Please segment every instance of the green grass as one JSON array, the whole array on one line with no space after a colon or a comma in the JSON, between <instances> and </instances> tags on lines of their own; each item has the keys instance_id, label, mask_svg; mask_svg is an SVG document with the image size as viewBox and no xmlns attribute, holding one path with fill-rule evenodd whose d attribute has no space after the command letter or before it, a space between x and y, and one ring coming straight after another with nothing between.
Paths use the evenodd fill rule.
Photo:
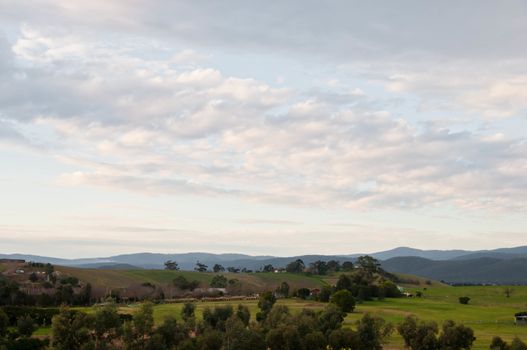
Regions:
<instances>
[{"instance_id":1,"label":"green grass","mask_svg":"<svg viewBox=\"0 0 527 350\"><path fill-rule=\"evenodd\" d=\"M408 315L414 315L421 319L435 321L440 325L446 320L451 319L474 329L476 338L474 349L487 349L493 336L498 335L507 340L511 340L515 335L527 341L527 327L515 326L513 317L514 313L526 309L527 297L527 287L513 287L514 291L510 298L506 298L503 292L504 287L487 286L483 287L444 287L429 288L424 294L424 298L409 298L389 299L382 301L373 301L358 305L356 312L347 317L346 322L349 326L367 312L380 316L395 324L401 322ZM402 347L402 340L395 331L390 340L391 345ZM469 305L461 305L457 299L461 296L467 296L471 298Z\"/></svg>"},{"instance_id":2,"label":"green grass","mask_svg":"<svg viewBox=\"0 0 527 350\"><path fill-rule=\"evenodd\" d=\"M401 298L372 301L357 305L355 312L348 315L345 321L345 326L350 327L367 312L377 315L394 324L401 322L408 315L414 315L421 319L435 321L440 325L448 318L473 328L477 339L473 348L477 350L487 349L493 336L498 335L509 341L516 336L527 342L527 326L514 326L513 313L527 309L527 286L514 286L511 298L506 298L503 286L465 287L452 287L434 283L423 290L424 282L419 286L407 286L407 291L422 290L423 298ZM207 284L215 274L206 273L153 270L133 270L127 271L97 270L96 278L119 278L113 283L127 283L131 280L144 282L159 283L172 280L178 273L190 279L197 279ZM323 278L312 276L285 274L260 273L256 274L224 274L231 278L237 278L253 285L266 288L287 281L290 285L317 286L332 282L332 276ZM179 319L183 303L163 304L154 306L154 319L159 324L166 316L171 315ZM199 320L205 307L213 307L219 305L230 304L234 307L240 303L249 307L253 320L257 312L257 301L234 301L230 302L196 302L196 312ZM289 307L294 313L304 308L323 308L324 304L315 302L292 299L285 299L278 302ZM395 331L390 338L386 349L403 349L403 341ZM120 311L124 313L133 313L138 309L139 303L121 307ZM469 305L461 305L457 299L461 296L467 296L471 298ZM37 330L37 335L50 335L49 327ZM86 312L93 312L94 308L77 308Z\"/></svg>"}]
</instances>

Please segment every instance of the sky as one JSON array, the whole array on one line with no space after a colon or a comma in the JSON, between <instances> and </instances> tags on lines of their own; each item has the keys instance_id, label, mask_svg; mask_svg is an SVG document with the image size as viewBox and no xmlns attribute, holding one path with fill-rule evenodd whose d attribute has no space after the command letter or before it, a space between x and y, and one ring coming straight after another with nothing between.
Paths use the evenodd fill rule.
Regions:
<instances>
[{"instance_id":1,"label":"sky","mask_svg":"<svg viewBox=\"0 0 527 350\"><path fill-rule=\"evenodd\" d=\"M305 0L276 1L42 0L0 0L0 253L27 253L69 258L104 256L136 252L227 252L283 256L312 253L329 254L367 253L403 246L425 249L487 249L527 245L527 3L523 1L365 1L347 0L326 2Z\"/></svg>"}]
</instances>

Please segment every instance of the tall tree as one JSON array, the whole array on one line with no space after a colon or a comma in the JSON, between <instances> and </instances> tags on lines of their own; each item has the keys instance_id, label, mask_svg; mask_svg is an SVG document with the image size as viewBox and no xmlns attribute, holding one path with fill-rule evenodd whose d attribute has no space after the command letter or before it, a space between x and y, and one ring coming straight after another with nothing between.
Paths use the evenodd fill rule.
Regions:
<instances>
[{"instance_id":1,"label":"tall tree","mask_svg":"<svg viewBox=\"0 0 527 350\"><path fill-rule=\"evenodd\" d=\"M202 272L206 272L208 268L208 266L198 261L197 261L196 265L194 269L195 271Z\"/></svg>"},{"instance_id":2,"label":"tall tree","mask_svg":"<svg viewBox=\"0 0 527 350\"><path fill-rule=\"evenodd\" d=\"M177 261L167 260L164 264L166 270L179 270L179 267Z\"/></svg>"}]
</instances>

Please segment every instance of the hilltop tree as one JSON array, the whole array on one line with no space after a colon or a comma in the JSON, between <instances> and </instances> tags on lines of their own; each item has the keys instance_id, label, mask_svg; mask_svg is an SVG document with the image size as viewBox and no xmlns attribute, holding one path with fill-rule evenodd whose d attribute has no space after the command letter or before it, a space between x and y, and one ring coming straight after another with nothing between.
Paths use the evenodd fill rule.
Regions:
<instances>
[{"instance_id":1,"label":"hilltop tree","mask_svg":"<svg viewBox=\"0 0 527 350\"><path fill-rule=\"evenodd\" d=\"M179 267L177 262L176 261L168 260L164 263L165 269L166 270L179 270Z\"/></svg>"},{"instance_id":2,"label":"hilltop tree","mask_svg":"<svg viewBox=\"0 0 527 350\"><path fill-rule=\"evenodd\" d=\"M360 256L357 260L357 264L359 268L363 271L369 276L371 277L375 273L379 272L381 264L378 260L370 256L365 255L367 256Z\"/></svg>"},{"instance_id":3,"label":"hilltop tree","mask_svg":"<svg viewBox=\"0 0 527 350\"><path fill-rule=\"evenodd\" d=\"M300 273L304 271L305 267L304 261L300 259L296 259L296 260L289 263L286 267L286 271L290 273Z\"/></svg>"},{"instance_id":4,"label":"hilltop tree","mask_svg":"<svg viewBox=\"0 0 527 350\"><path fill-rule=\"evenodd\" d=\"M264 266L262 270L264 272L274 272L275 269L272 264L268 264Z\"/></svg>"},{"instance_id":5,"label":"hilltop tree","mask_svg":"<svg viewBox=\"0 0 527 350\"><path fill-rule=\"evenodd\" d=\"M215 264L213 267L213 271L214 273L223 272L225 271L225 268L220 264Z\"/></svg>"},{"instance_id":6,"label":"hilltop tree","mask_svg":"<svg viewBox=\"0 0 527 350\"><path fill-rule=\"evenodd\" d=\"M314 274L321 275L325 275L327 272L328 268L326 262L321 260L318 260L310 264L310 271Z\"/></svg>"},{"instance_id":7,"label":"hilltop tree","mask_svg":"<svg viewBox=\"0 0 527 350\"><path fill-rule=\"evenodd\" d=\"M331 260L329 261L328 261L326 265L327 265L327 270L332 272L336 272L340 271L341 267L339 261L335 260Z\"/></svg>"},{"instance_id":8,"label":"hilltop tree","mask_svg":"<svg viewBox=\"0 0 527 350\"><path fill-rule=\"evenodd\" d=\"M208 266L198 261L197 260L196 267L194 269L195 271L202 272L206 272L208 268Z\"/></svg>"}]
</instances>

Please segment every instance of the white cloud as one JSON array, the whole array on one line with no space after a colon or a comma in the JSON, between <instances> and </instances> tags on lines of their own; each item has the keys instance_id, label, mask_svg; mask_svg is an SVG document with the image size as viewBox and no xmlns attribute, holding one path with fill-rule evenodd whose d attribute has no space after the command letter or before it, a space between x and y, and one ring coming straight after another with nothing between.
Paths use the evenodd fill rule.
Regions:
<instances>
[{"instance_id":1,"label":"white cloud","mask_svg":"<svg viewBox=\"0 0 527 350\"><path fill-rule=\"evenodd\" d=\"M72 36L57 38L43 34L26 26L12 53L17 65L3 85L11 87L1 111L6 121L49 130L60 137L42 136L60 159L74 162L79 169L58 179L62 184L123 189L150 194L241 197L245 200L315 206L338 206L354 208L398 208L432 206L445 203L467 208L526 210L527 151L524 140L509 139L505 135L493 136L471 132L456 132L433 126L423 129L380 108L382 100L370 105L355 105L349 102L373 98L356 89L343 93L275 88L261 81L224 75L215 68L178 65L171 59L149 59L112 47L107 47ZM398 91L412 90L426 85L419 77L408 75L392 76ZM494 91L496 101L516 96L511 106L519 108L522 93L498 86Z\"/></svg>"}]
</instances>

